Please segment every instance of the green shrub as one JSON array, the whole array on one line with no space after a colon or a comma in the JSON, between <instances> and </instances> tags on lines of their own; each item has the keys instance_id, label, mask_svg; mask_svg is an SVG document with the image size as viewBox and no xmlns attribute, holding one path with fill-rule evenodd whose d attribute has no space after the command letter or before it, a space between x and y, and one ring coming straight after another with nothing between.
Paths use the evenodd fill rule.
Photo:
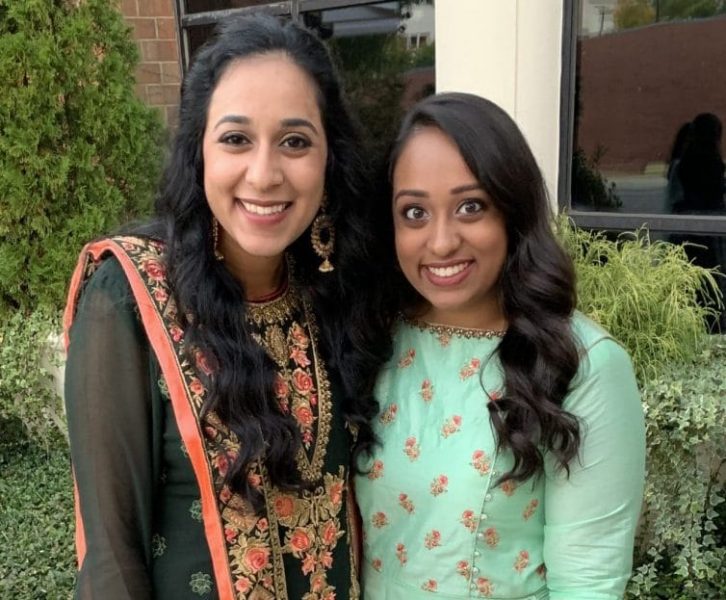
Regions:
<instances>
[{"instance_id":1,"label":"green shrub","mask_svg":"<svg viewBox=\"0 0 726 600\"><path fill-rule=\"evenodd\" d=\"M134 96L134 70L137 63L137 50L115 2L108 0L0 0L0 81L4 82L0 102L0 317L14 310L30 311L41 305L60 307L75 259L82 244L148 208L161 157L162 126L158 115Z\"/></svg>"},{"instance_id":2,"label":"green shrub","mask_svg":"<svg viewBox=\"0 0 726 600\"><path fill-rule=\"evenodd\" d=\"M71 598L75 573L75 555L73 545L73 490L70 472L68 449L64 446L59 446L51 452L37 446L27 444L8 446L4 439L0 439L0 548L0 598L18 600L62 600Z\"/></svg>"},{"instance_id":3,"label":"green shrub","mask_svg":"<svg viewBox=\"0 0 726 600\"><path fill-rule=\"evenodd\" d=\"M726 425L723 414L726 401L726 338L714 337L694 361L672 367L644 385L642 391L645 410L648 454L645 508L635 552L635 572L628 590L628 598L683 600L718 600L726 597L726 513L724 499L724 465L726 461Z\"/></svg>"},{"instance_id":4,"label":"green shrub","mask_svg":"<svg viewBox=\"0 0 726 600\"><path fill-rule=\"evenodd\" d=\"M690 263L683 246L660 241L651 242L646 230L622 234L617 240L610 240L601 232L591 232L577 228L564 217L558 222L558 234L567 251L574 260L576 271L579 308L613 334L630 351L640 382L665 374L672 365L694 360L707 338L706 319L718 314L721 298L714 272Z\"/></svg>"},{"instance_id":5,"label":"green shrub","mask_svg":"<svg viewBox=\"0 0 726 600\"><path fill-rule=\"evenodd\" d=\"M0 427L6 420L10 428L10 422L17 420L23 425L24 435L48 447L63 439L67 432L61 399L57 393L53 378L59 365L55 344L60 325L59 315L55 310L39 309L27 316L18 310L0 323L0 420ZM12 428L13 433L18 433L17 428Z\"/></svg>"}]
</instances>

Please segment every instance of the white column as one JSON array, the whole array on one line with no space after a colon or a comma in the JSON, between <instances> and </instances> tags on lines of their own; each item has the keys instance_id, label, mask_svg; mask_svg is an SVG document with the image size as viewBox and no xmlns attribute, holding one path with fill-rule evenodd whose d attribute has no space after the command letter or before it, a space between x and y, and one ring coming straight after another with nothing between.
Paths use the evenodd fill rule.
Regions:
<instances>
[{"instance_id":1,"label":"white column","mask_svg":"<svg viewBox=\"0 0 726 600\"><path fill-rule=\"evenodd\" d=\"M543 172L553 205L557 204L556 194L559 156L561 55L563 3L555 0L438 0L435 5L437 91L465 91L483 96L497 103L513 117L524 133Z\"/></svg>"}]
</instances>

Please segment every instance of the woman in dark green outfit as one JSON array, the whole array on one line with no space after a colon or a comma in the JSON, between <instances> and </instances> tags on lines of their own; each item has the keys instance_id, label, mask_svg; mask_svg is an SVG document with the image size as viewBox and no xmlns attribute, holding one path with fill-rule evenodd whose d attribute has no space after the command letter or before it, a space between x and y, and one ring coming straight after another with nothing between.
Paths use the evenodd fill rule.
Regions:
<instances>
[{"instance_id":1,"label":"woman in dark green outfit","mask_svg":"<svg viewBox=\"0 0 726 600\"><path fill-rule=\"evenodd\" d=\"M103 239L85 247L73 278L66 316L68 351L66 396L77 499L78 598L130 599L237 598L344 599L359 597L347 468L354 453L370 446L369 417L377 411L371 395L372 377L389 347L369 265L376 264L364 225L366 212L356 139L328 54L319 39L301 27L266 18L246 18L229 23L197 57L184 83L179 129L157 204L157 219L132 235Z\"/></svg>"}]
</instances>

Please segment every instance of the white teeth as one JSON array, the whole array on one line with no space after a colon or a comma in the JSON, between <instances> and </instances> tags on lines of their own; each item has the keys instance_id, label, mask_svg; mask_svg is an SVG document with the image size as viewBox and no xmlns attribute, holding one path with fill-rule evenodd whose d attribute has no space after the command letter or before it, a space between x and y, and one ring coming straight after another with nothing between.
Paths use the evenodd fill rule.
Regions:
<instances>
[{"instance_id":1,"label":"white teeth","mask_svg":"<svg viewBox=\"0 0 726 600\"><path fill-rule=\"evenodd\" d=\"M245 209L249 212L254 214L266 216L276 214L282 212L287 206L287 204L282 204L267 206L262 206L251 203L243 202L242 203Z\"/></svg>"},{"instance_id":2,"label":"white teeth","mask_svg":"<svg viewBox=\"0 0 726 600\"><path fill-rule=\"evenodd\" d=\"M438 277L451 277L463 271L468 265L468 263L461 263L443 268L432 267L430 266L426 268L433 274Z\"/></svg>"}]
</instances>

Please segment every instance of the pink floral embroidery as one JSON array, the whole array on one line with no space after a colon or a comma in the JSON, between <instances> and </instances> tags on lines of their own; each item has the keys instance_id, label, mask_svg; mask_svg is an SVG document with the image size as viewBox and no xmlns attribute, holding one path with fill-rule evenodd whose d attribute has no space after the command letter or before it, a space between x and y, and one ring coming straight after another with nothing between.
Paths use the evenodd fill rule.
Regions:
<instances>
[{"instance_id":1,"label":"pink floral embroidery","mask_svg":"<svg viewBox=\"0 0 726 600\"><path fill-rule=\"evenodd\" d=\"M420 446L417 441L416 437L410 437L406 439L403 451L413 463L420 455Z\"/></svg>"},{"instance_id":2,"label":"pink floral embroidery","mask_svg":"<svg viewBox=\"0 0 726 600\"><path fill-rule=\"evenodd\" d=\"M402 369L410 366L413 362L416 354L415 349L411 348L406 351L406 352L402 358L398 361L398 367Z\"/></svg>"},{"instance_id":3,"label":"pink floral embroidery","mask_svg":"<svg viewBox=\"0 0 726 600\"><path fill-rule=\"evenodd\" d=\"M479 368L481 365L481 361L477 358L472 358L465 366L461 368L460 373L460 379L464 380L469 378L477 373Z\"/></svg>"},{"instance_id":4,"label":"pink floral embroidery","mask_svg":"<svg viewBox=\"0 0 726 600\"><path fill-rule=\"evenodd\" d=\"M376 512L371 519L372 525L377 528L381 528L388 525L388 520L386 514L383 512Z\"/></svg>"},{"instance_id":5,"label":"pink floral embroidery","mask_svg":"<svg viewBox=\"0 0 726 600\"><path fill-rule=\"evenodd\" d=\"M443 332L438 335L438 340L442 348L443 347L447 347L449 344L451 339L451 335L449 333Z\"/></svg>"},{"instance_id":6,"label":"pink floral embroidery","mask_svg":"<svg viewBox=\"0 0 726 600\"><path fill-rule=\"evenodd\" d=\"M486 454L484 451L479 449L475 451L472 455L472 460L469 464L483 476L489 473L490 469L490 463Z\"/></svg>"},{"instance_id":7,"label":"pink floral embroidery","mask_svg":"<svg viewBox=\"0 0 726 600\"><path fill-rule=\"evenodd\" d=\"M432 549L441 545L441 533L437 530L433 530L426 534L424 544L427 549Z\"/></svg>"},{"instance_id":8,"label":"pink floral embroidery","mask_svg":"<svg viewBox=\"0 0 726 600\"><path fill-rule=\"evenodd\" d=\"M396 555L401 565L405 565L407 562L407 549L403 543L398 543L396 547Z\"/></svg>"},{"instance_id":9,"label":"pink floral embroidery","mask_svg":"<svg viewBox=\"0 0 726 600\"><path fill-rule=\"evenodd\" d=\"M388 406L379 416L379 420L381 424L386 425L391 423L395 420L397 413L399 407L395 403Z\"/></svg>"},{"instance_id":10,"label":"pink floral embroidery","mask_svg":"<svg viewBox=\"0 0 726 600\"><path fill-rule=\"evenodd\" d=\"M514 570L520 573L528 566L529 562L529 553L525 550L521 550L514 562Z\"/></svg>"},{"instance_id":11,"label":"pink floral embroidery","mask_svg":"<svg viewBox=\"0 0 726 600\"><path fill-rule=\"evenodd\" d=\"M408 497L406 493L399 493L399 504L407 513L411 514L414 512L415 508L413 503Z\"/></svg>"},{"instance_id":12,"label":"pink floral embroidery","mask_svg":"<svg viewBox=\"0 0 726 600\"><path fill-rule=\"evenodd\" d=\"M290 352L289 358L293 360L297 366L302 367L308 367L311 363L304 349L298 345L294 345Z\"/></svg>"},{"instance_id":13,"label":"pink floral embroidery","mask_svg":"<svg viewBox=\"0 0 726 600\"><path fill-rule=\"evenodd\" d=\"M500 535L494 527L491 527L486 529L484 533L485 537L485 541L487 545L491 548L496 548L500 540Z\"/></svg>"},{"instance_id":14,"label":"pink floral embroidery","mask_svg":"<svg viewBox=\"0 0 726 600\"><path fill-rule=\"evenodd\" d=\"M457 568L456 566L457 573L464 577L468 581L471 575L471 570L468 561L462 560L457 563Z\"/></svg>"},{"instance_id":15,"label":"pink floral embroidery","mask_svg":"<svg viewBox=\"0 0 726 600\"><path fill-rule=\"evenodd\" d=\"M422 382L420 393L421 397L425 402L429 402L433 399L433 395L434 389L432 384L430 380L426 379Z\"/></svg>"},{"instance_id":16,"label":"pink floral embroidery","mask_svg":"<svg viewBox=\"0 0 726 600\"><path fill-rule=\"evenodd\" d=\"M511 497L517 489L517 483L513 480L510 479L503 482L500 487L503 492L506 496Z\"/></svg>"},{"instance_id":17,"label":"pink floral embroidery","mask_svg":"<svg viewBox=\"0 0 726 600\"><path fill-rule=\"evenodd\" d=\"M430 491L433 496L437 496L447 491L448 483L448 477L442 474L435 478L432 482L430 486Z\"/></svg>"},{"instance_id":18,"label":"pink floral embroidery","mask_svg":"<svg viewBox=\"0 0 726 600\"><path fill-rule=\"evenodd\" d=\"M483 577L479 577L476 581L477 591L486 597L491 597L494 591L494 586L489 579Z\"/></svg>"},{"instance_id":19,"label":"pink floral embroidery","mask_svg":"<svg viewBox=\"0 0 726 600\"><path fill-rule=\"evenodd\" d=\"M544 580L545 578L546 580L546 574L547 572L546 565L543 563L537 567L536 571L535 571L538 576Z\"/></svg>"},{"instance_id":20,"label":"pink floral embroidery","mask_svg":"<svg viewBox=\"0 0 726 600\"><path fill-rule=\"evenodd\" d=\"M470 532L474 533L477 527L478 519L475 515L474 511L470 510L465 510L462 514L460 521Z\"/></svg>"},{"instance_id":21,"label":"pink floral embroidery","mask_svg":"<svg viewBox=\"0 0 726 600\"><path fill-rule=\"evenodd\" d=\"M499 391L494 391L490 393L489 394L489 399L491 402L495 402L501 399L503 394Z\"/></svg>"},{"instance_id":22,"label":"pink floral embroidery","mask_svg":"<svg viewBox=\"0 0 726 600\"><path fill-rule=\"evenodd\" d=\"M377 479L382 477L384 469L384 465L383 461L379 460L375 460L372 466L370 472L366 475L371 480Z\"/></svg>"},{"instance_id":23,"label":"pink floral embroidery","mask_svg":"<svg viewBox=\"0 0 726 600\"><path fill-rule=\"evenodd\" d=\"M527 520L532 517L535 513L539 503L538 499L532 499L522 513L524 520Z\"/></svg>"},{"instance_id":24,"label":"pink floral embroidery","mask_svg":"<svg viewBox=\"0 0 726 600\"><path fill-rule=\"evenodd\" d=\"M447 438L455 433L460 429L462 420L460 415L454 415L446 420L442 427L441 432L442 437Z\"/></svg>"},{"instance_id":25,"label":"pink floral embroidery","mask_svg":"<svg viewBox=\"0 0 726 600\"><path fill-rule=\"evenodd\" d=\"M437 591L437 581L433 579L428 580L422 584L421 588L425 591L429 591L433 592Z\"/></svg>"},{"instance_id":26,"label":"pink floral embroidery","mask_svg":"<svg viewBox=\"0 0 726 600\"><path fill-rule=\"evenodd\" d=\"M372 559L371 564L372 568L379 572L382 570L382 560L379 558L376 558Z\"/></svg>"}]
</instances>

